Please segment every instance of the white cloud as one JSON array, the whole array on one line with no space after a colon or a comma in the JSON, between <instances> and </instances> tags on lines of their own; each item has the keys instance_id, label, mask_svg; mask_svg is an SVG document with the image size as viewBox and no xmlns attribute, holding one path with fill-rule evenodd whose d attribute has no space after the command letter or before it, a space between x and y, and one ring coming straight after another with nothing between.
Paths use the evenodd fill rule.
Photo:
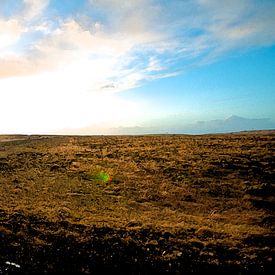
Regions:
<instances>
[{"instance_id":1,"label":"white cloud","mask_svg":"<svg viewBox=\"0 0 275 275\"><path fill-rule=\"evenodd\" d=\"M147 68L145 70L149 72L156 72L161 71L165 68L160 64L160 61L156 58L152 56L149 58L149 62Z\"/></svg>"},{"instance_id":2,"label":"white cloud","mask_svg":"<svg viewBox=\"0 0 275 275\"><path fill-rule=\"evenodd\" d=\"M89 29L85 28L76 21L72 19L63 21L53 32L47 34L29 49L28 53L22 56L15 55L0 59L0 64L4 65L0 67L0 77L17 76L39 73L44 71L61 70L68 75L68 80L76 79L86 84L85 90L96 91L101 91L103 87L108 86L113 88L107 90L114 92L132 88L140 84L138 83L146 78L146 74L162 70L157 60L148 56L148 60L140 62L135 55L137 51L136 47L143 44L145 37L139 45L135 38L116 33L112 34L107 34L102 32L98 22L91 24ZM131 62L136 63L134 67L128 68ZM93 32L90 30L97 30Z\"/></svg>"},{"instance_id":3,"label":"white cloud","mask_svg":"<svg viewBox=\"0 0 275 275\"><path fill-rule=\"evenodd\" d=\"M19 21L14 19L4 20L0 18L0 49L2 50L12 45L18 41L20 37L24 30L24 27L18 22Z\"/></svg>"},{"instance_id":4,"label":"white cloud","mask_svg":"<svg viewBox=\"0 0 275 275\"><path fill-rule=\"evenodd\" d=\"M130 88L136 85L143 79L150 79L157 78L157 74L170 76L173 72L166 71L181 60L187 60L187 63L200 63L197 58L201 56L210 61L228 51L238 48L268 45L275 43L275 33L273 16L275 12L275 4L271 2L243 1L227 1L221 2L217 0L175 1L160 4L160 2L151 0L122 1L116 0L90 0L91 11L96 8L103 16L102 20L93 20L93 15L87 24L72 18L68 19L60 17L57 21L55 27L50 27L48 22L49 18L43 19L43 12L49 4L49 0L23 0L24 8L22 12L7 20L0 19L0 36L1 46L6 48L20 42L23 34L40 31L44 37L31 43L24 54L19 55L15 52L2 51L2 59L0 63L6 66L6 72L0 71L0 77L40 72L57 69L63 66L71 66L75 61L79 67L79 60L88 60L90 70L99 64L100 58L107 68L101 79L106 79L105 85L123 76L131 80ZM39 18L30 25L27 21L34 18ZM10 58L3 58L8 53ZM112 72L115 65L117 72ZM137 81L133 86L133 78ZM115 85L127 88L125 85ZM131 64L132 70L127 69Z\"/></svg>"},{"instance_id":5,"label":"white cloud","mask_svg":"<svg viewBox=\"0 0 275 275\"><path fill-rule=\"evenodd\" d=\"M222 3L216 0L178 1L173 1L160 5L158 1L147 0L128 1L108 0L90 0L91 9L98 8L105 20L91 20L85 23L72 18L59 18L55 27L50 27L47 20L39 19L36 23L28 24L22 18L31 19L43 14L49 2L45 0L24 0L25 7L21 14L6 21L0 21L1 37L2 45L9 46L18 42L24 32L32 33L39 30L45 36L32 43L23 55L10 55L10 59L2 58L0 62L6 66L6 73L0 72L1 77L47 71L69 66L76 62L78 67L82 60L89 60L89 65L84 65L91 70L98 67L100 58L107 68L101 79L106 79L106 85L122 76L129 79L129 88L133 87L143 80L157 78L156 74L165 75L173 75L174 71L166 71L181 60L186 60L190 63L200 63L197 58L201 56L210 60L233 49L254 46L269 45L275 42L275 32L273 26L274 4L268 4L256 5L256 1L226 1ZM117 72L112 72L115 66ZM125 85L115 85L127 88ZM132 65L132 70L127 69ZM136 84L132 85L135 78Z\"/></svg>"},{"instance_id":6,"label":"white cloud","mask_svg":"<svg viewBox=\"0 0 275 275\"><path fill-rule=\"evenodd\" d=\"M42 14L43 11L45 10L49 3L49 0L23 0L23 2L25 6L23 10L22 15L23 16L25 20L30 20L35 18Z\"/></svg>"},{"instance_id":7,"label":"white cloud","mask_svg":"<svg viewBox=\"0 0 275 275\"><path fill-rule=\"evenodd\" d=\"M217 43L214 52L216 51L220 54L224 53L229 50L261 46L265 45L269 46L275 43L274 15L275 13L275 3L271 1L247 1L249 0L239 1L235 0L231 1L221 1L215 0L211 1L207 0L197 0L202 9L200 16L201 15L205 23L201 27L206 32L205 36L211 39L212 43Z\"/></svg>"}]
</instances>

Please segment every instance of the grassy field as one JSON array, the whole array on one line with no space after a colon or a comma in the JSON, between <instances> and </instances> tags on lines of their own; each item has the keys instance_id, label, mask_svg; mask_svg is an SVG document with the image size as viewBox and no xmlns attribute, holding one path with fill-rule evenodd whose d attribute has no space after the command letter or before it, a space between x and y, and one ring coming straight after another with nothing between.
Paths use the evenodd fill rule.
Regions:
<instances>
[{"instance_id":1,"label":"grassy field","mask_svg":"<svg viewBox=\"0 0 275 275\"><path fill-rule=\"evenodd\" d=\"M228 134L193 136L183 135L132 136L0 136L0 274L27 273L41 273L126 274L179 274L198 273L255 274L271 274L274 267L275 238L274 233L275 179L275 131L261 131Z\"/></svg>"}]
</instances>

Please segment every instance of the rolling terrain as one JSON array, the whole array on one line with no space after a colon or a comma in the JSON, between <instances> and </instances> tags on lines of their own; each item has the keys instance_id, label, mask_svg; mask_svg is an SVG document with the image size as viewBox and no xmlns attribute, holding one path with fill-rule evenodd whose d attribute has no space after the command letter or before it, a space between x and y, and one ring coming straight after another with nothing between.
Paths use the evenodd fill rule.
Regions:
<instances>
[{"instance_id":1,"label":"rolling terrain","mask_svg":"<svg viewBox=\"0 0 275 275\"><path fill-rule=\"evenodd\" d=\"M0 136L0 274L44 273L118 274L186 274L190 273L271 274L274 269L275 236L274 231L275 185L274 181L275 161L275 131L257 131L228 134L204 135L92 136Z\"/></svg>"}]
</instances>

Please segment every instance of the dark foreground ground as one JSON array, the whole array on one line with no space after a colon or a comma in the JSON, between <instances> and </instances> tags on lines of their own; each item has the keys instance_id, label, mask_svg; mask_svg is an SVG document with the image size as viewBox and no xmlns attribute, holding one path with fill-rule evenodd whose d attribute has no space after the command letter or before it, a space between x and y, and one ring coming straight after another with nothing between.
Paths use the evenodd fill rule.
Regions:
<instances>
[{"instance_id":1,"label":"dark foreground ground","mask_svg":"<svg viewBox=\"0 0 275 275\"><path fill-rule=\"evenodd\" d=\"M261 131L235 134L195 136L174 135L154 136L103 136L83 137L61 136L0 136L0 274L187 274L192 273L209 274L272 274L274 267L275 238L274 231L275 186L274 182L275 154L275 131Z\"/></svg>"}]
</instances>

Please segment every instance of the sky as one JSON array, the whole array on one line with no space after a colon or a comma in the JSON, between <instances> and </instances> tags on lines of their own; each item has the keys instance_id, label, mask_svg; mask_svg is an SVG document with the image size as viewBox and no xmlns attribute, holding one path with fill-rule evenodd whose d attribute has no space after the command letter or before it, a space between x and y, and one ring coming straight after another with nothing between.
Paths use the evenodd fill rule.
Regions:
<instances>
[{"instance_id":1,"label":"sky","mask_svg":"<svg viewBox=\"0 0 275 275\"><path fill-rule=\"evenodd\" d=\"M164 132L171 131L193 125L198 126L198 121L225 121L232 116L257 120L257 128L266 128L265 119L275 122L275 0L134 0L130 1L116 0L0 0L0 134L38 134L57 133L92 134L105 132L101 129L124 129L146 129L146 132Z\"/></svg>"}]
</instances>

